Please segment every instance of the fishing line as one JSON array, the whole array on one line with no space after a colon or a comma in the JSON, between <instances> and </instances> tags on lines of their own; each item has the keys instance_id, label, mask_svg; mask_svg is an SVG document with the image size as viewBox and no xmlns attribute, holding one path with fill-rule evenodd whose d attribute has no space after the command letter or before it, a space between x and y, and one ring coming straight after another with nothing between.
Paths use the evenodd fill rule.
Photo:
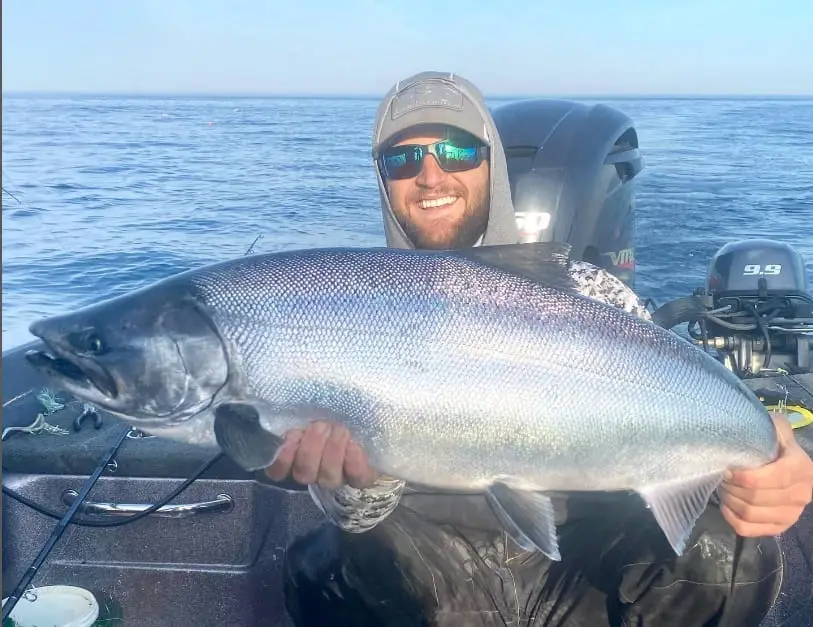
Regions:
<instances>
[{"instance_id":1,"label":"fishing line","mask_svg":"<svg viewBox=\"0 0 813 627\"><path fill-rule=\"evenodd\" d=\"M69 524L90 527L117 527L132 523L148 516L173 500L185 490L207 470L225 455L221 452L206 462L190 477L163 499L135 515L113 521L95 521L75 520L75 515L104 470L132 431L132 427L127 427L111 449L102 459L73 502L64 514L51 510L32 501L3 486L3 493L43 515L60 520L48 540L27 570L3 607L2 620L6 619L18 602Z\"/></svg>"},{"instance_id":2,"label":"fishing line","mask_svg":"<svg viewBox=\"0 0 813 627\"><path fill-rule=\"evenodd\" d=\"M102 528L124 526L146 517L168 504L185 490L214 464L225 455L221 452L206 462L189 478L164 498L137 514L113 521L95 520L75 520L74 515L86 495L85 489L74 501L69 509L64 513L48 508L35 502L3 485L2 490L3 494L40 514L60 521L53 537L53 543L49 538L49 548L37 558L39 562L36 566L32 565L33 571L27 582L21 584L23 590L33 576L68 524L79 526ZM46 232L45 224L38 212L3 185L2 190L22 207L29 210L37 219ZM264 235L258 234L243 254L248 256ZM105 461L100 465L100 469L104 468L121 445L120 440L112 451L105 457ZM3 177L17 188L3 168ZM6 605L10 612L18 599ZM86 486L88 489L94 485L98 475ZM55 243L67 254L67 252L54 236ZM126 438L130 431L129 427L122 437ZM7 616L4 610L3 619Z\"/></svg>"},{"instance_id":3,"label":"fishing line","mask_svg":"<svg viewBox=\"0 0 813 627\"><path fill-rule=\"evenodd\" d=\"M61 537L76 512L85 499L112 458L117 452L124 442L131 430L128 425L122 432L115 444L104 456L82 488L78 495L57 524L50 536L13 591L9 596L6 603L3 607L2 617L4 621L10 614L45 560Z\"/></svg>"},{"instance_id":4,"label":"fishing line","mask_svg":"<svg viewBox=\"0 0 813 627\"><path fill-rule=\"evenodd\" d=\"M71 254L61 243L59 239L47 228L45 222L40 215L38 210L34 209L24 198L24 193L20 191L18 186L8 176L7 172L3 167L2 174L4 180L8 180L18 193L23 199L22 201L3 184L2 190L17 202L23 208L29 211L36 219L39 222L43 232L51 234L50 238L53 242L61 251L67 255Z\"/></svg>"},{"instance_id":5,"label":"fishing line","mask_svg":"<svg viewBox=\"0 0 813 627\"><path fill-rule=\"evenodd\" d=\"M2 620L5 621L11 613L47 558L70 524L91 527L114 527L126 525L148 516L169 503L186 489L225 454L219 453L205 463L201 468L163 499L137 514L116 521L96 521L74 520L76 513L113 457L118 451L133 429L128 426L122 433L112 448L105 454L72 503L63 514L37 504L3 485L2 490L4 494L43 515L59 520L50 536L7 599L2 609ZM45 233L50 233L38 211L3 184L1 190L37 219ZM243 255L249 255L256 244L264 236L258 235ZM60 241L51 232L53 243L67 255L68 251L62 246ZM3 168L3 179L19 190Z\"/></svg>"},{"instance_id":6,"label":"fishing line","mask_svg":"<svg viewBox=\"0 0 813 627\"><path fill-rule=\"evenodd\" d=\"M2 186L2 191L12 197L18 204L22 205L22 202L9 190L4 186ZM8 177L7 176L4 171L4 176Z\"/></svg>"},{"instance_id":7,"label":"fishing line","mask_svg":"<svg viewBox=\"0 0 813 627\"><path fill-rule=\"evenodd\" d=\"M106 520L81 520L72 519L69 524L86 527L117 527L132 523L149 515L168 504L183 492L207 470L225 455L222 453L218 453L204 464L189 478L164 498L139 513L112 521ZM2 488L3 494L45 516L56 519L61 519L63 514L39 504L4 486Z\"/></svg>"}]
</instances>

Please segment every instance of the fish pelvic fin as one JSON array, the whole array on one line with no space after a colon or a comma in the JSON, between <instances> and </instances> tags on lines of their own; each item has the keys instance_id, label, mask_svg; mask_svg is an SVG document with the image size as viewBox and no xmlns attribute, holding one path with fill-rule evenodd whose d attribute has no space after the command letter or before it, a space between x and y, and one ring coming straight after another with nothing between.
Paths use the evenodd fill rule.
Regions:
<instances>
[{"instance_id":1,"label":"fish pelvic fin","mask_svg":"<svg viewBox=\"0 0 813 627\"><path fill-rule=\"evenodd\" d=\"M226 402L214 408L214 431L217 443L225 454L245 470L251 472L266 468L272 464L284 440L263 428L260 423L260 411L254 404L247 402Z\"/></svg>"},{"instance_id":2,"label":"fish pelvic fin","mask_svg":"<svg viewBox=\"0 0 813 627\"><path fill-rule=\"evenodd\" d=\"M492 267L527 279L533 282L575 294L579 294L579 288L570 271L570 256L571 246L565 243L555 242L535 242L529 243L486 246L455 250L453 254L480 264Z\"/></svg>"},{"instance_id":3,"label":"fish pelvic fin","mask_svg":"<svg viewBox=\"0 0 813 627\"><path fill-rule=\"evenodd\" d=\"M524 551L540 551L553 561L561 561L561 556L559 551L554 506L550 497L541 492L536 492L516 490L503 483L496 483L487 490L487 499L499 521L504 526L506 531Z\"/></svg>"},{"instance_id":4,"label":"fish pelvic fin","mask_svg":"<svg viewBox=\"0 0 813 627\"><path fill-rule=\"evenodd\" d=\"M638 491L677 555L682 555L695 524L708 505L709 499L722 480L723 472L713 473L665 485L651 486Z\"/></svg>"}]
</instances>

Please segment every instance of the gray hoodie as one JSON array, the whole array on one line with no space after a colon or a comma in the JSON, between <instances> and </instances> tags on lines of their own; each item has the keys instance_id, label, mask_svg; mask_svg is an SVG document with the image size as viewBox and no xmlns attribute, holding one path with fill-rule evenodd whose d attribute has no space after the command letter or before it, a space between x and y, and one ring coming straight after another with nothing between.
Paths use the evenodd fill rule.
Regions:
<instances>
[{"instance_id":1,"label":"gray hoodie","mask_svg":"<svg viewBox=\"0 0 813 627\"><path fill-rule=\"evenodd\" d=\"M414 248L392 212L385 185L377 164L380 151L399 133L417 124L448 124L466 131L489 145L491 157L490 161L490 213L485 233L479 242L484 245L517 243L519 238L511 196L504 150L495 123L480 91L469 81L452 73L428 71L417 74L395 84L384 97L378 108L372 140L372 155L379 188L387 246L395 248Z\"/></svg>"}]
</instances>

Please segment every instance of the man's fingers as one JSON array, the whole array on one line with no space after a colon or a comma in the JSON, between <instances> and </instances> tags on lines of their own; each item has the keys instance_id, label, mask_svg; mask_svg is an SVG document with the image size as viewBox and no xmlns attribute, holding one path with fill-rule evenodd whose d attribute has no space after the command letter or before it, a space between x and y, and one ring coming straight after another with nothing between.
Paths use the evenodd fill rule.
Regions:
<instances>
[{"instance_id":1,"label":"man's fingers","mask_svg":"<svg viewBox=\"0 0 813 627\"><path fill-rule=\"evenodd\" d=\"M779 445L779 454L776 460L760 468L736 470L728 473L722 485L721 495L723 516L738 534L745 537L767 536L782 533L797 523L805 508L811 502L811 485L813 477L813 465L808 455L797 442L790 423L784 415L773 414Z\"/></svg>"},{"instance_id":2,"label":"man's fingers","mask_svg":"<svg viewBox=\"0 0 813 627\"><path fill-rule=\"evenodd\" d=\"M778 413L770 413L776 429L779 441L781 446L798 445L792 425L786 415Z\"/></svg>"},{"instance_id":3,"label":"man's fingers","mask_svg":"<svg viewBox=\"0 0 813 627\"><path fill-rule=\"evenodd\" d=\"M755 523L744 520L725 504L720 507L722 515L737 534L743 537L764 537L777 535L784 532L787 528L787 524L769 523Z\"/></svg>"},{"instance_id":4,"label":"man's fingers","mask_svg":"<svg viewBox=\"0 0 813 627\"><path fill-rule=\"evenodd\" d=\"M314 422L307 428L301 440L292 465L291 474L295 481L301 484L308 485L317 482L323 451L331 431L330 424L325 422Z\"/></svg>"},{"instance_id":5,"label":"man's fingers","mask_svg":"<svg viewBox=\"0 0 813 627\"><path fill-rule=\"evenodd\" d=\"M724 478L724 486L738 487L749 490L762 489L780 490L788 487L793 484L793 478L788 468L787 460L781 459L761 468L744 470L733 470Z\"/></svg>"},{"instance_id":6,"label":"man's fingers","mask_svg":"<svg viewBox=\"0 0 813 627\"><path fill-rule=\"evenodd\" d=\"M346 428L340 425L334 425L327 440L322 453L318 474L318 481L321 486L330 489L338 488L342 484L344 476L343 469L345 454L349 437L349 433Z\"/></svg>"},{"instance_id":7,"label":"man's fingers","mask_svg":"<svg viewBox=\"0 0 813 627\"><path fill-rule=\"evenodd\" d=\"M344 462L344 473L349 485L359 489L368 487L374 483L377 477L376 472L370 468L368 459L362 448L355 442L349 440L346 450Z\"/></svg>"},{"instance_id":8,"label":"man's fingers","mask_svg":"<svg viewBox=\"0 0 813 627\"><path fill-rule=\"evenodd\" d=\"M805 491L801 490L795 485L786 488L754 490L724 483L722 487L723 499L727 495L754 506L763 507L794 506L804 507L808 504L809 498Z\"/></svg>"},{"instance_id":9,"label":"man's fingers","mask_svg":"<svg viewBox=\"0 0 813 627\"><path fill-rule=\"evenodd\" d=\"M786 488L796 484L799 480L799 474L803 472L808 456L796 441L792 428L786 418L774 416L780 447L777 459L760 467L751 469L732 469L726 474L725 483L731 486L738 486L743 488L765 490Z\"/></svg>"},{"instance_id":10,"label":"man's fingers","mask_svg":"<svg viewBox=\"0 0 813 627\"><path fill-rule=\"evenodd\" d=\"M289 475L300 484L309 485L317 482L326 488L335 489L345 482L356 488L366 488L374 483L378 475L369 465L366 455L358 444L351 441L349 433L343 425L331 425L325 422L314 422L305 431L295 430L289 432L272 465L265 469L265 473L272 481L282 481Z\"/></svg>"},{"instance_id":11,"label":"man's fingers","mask_svg":"<svg viewBox=\"0 0 813 627\"><path fill-rule=\"evenodd\" d=\"M803 509L803 505L788 505L788 497L776 501L782 505L760 505L748 500L744 500L729 493L722 498L722 504L733 512L738 518L747 523L766 524L781 524L786 525L787 521L798 519Z\"/></svg>"},{"instance_id":12,"label":"man's fingers","mask_svg":"<svg viewBox=\"0 0 813 627\"><path fill-rule=\"evenodd\" d=\"M810 457L798 444L794 443L783 448L776 460L759 468L749 469L731 470L724 480L724 487L739 487L752 490L780 490L806 483L806 479L810 470Z\"/></svg>"},{"instance_id":13,"label":"man's fingers","mask_svg":"<svg viewBox=\"0 0 813 627\"><path fill-rule=\"evenodd\" d=\"M287 477L289 473L300 442L304 433L300 430L292 430L286 434L285 439L278 452L277 456L272 465L265 469L265 474L273 481L282 481Z\"/></svg>"}]
</instances>

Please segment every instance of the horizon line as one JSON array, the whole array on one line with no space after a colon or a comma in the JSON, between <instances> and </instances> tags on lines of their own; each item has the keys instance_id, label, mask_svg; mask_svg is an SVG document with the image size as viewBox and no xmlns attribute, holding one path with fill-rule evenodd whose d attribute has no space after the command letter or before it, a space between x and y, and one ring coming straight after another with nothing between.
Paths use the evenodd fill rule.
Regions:
<instances>
[{"instance_id":1,"label":"horizon line","mask_svg":"<svg viewBox=\"0 0 813 627\"><path fill-rule=\"evenodd\" d=\"M137 97L154 98L158 97L179 98L246 98L307 99L336 99L379 100L384 94L340 92L210 92L182 91L178 92L150 91L122 91L50 90L2 90L2 97L37 96L60 97ZM802 94L769 92L733 93L637 93L633 92L621 93L584 92L580 93L506 93L484 94L486 99L533 99L538 98L561 99L576 99L580 98L595 99L764 99L768 98L785 99L812 99L813 94Z\"/></svg>"}]
</instances>

